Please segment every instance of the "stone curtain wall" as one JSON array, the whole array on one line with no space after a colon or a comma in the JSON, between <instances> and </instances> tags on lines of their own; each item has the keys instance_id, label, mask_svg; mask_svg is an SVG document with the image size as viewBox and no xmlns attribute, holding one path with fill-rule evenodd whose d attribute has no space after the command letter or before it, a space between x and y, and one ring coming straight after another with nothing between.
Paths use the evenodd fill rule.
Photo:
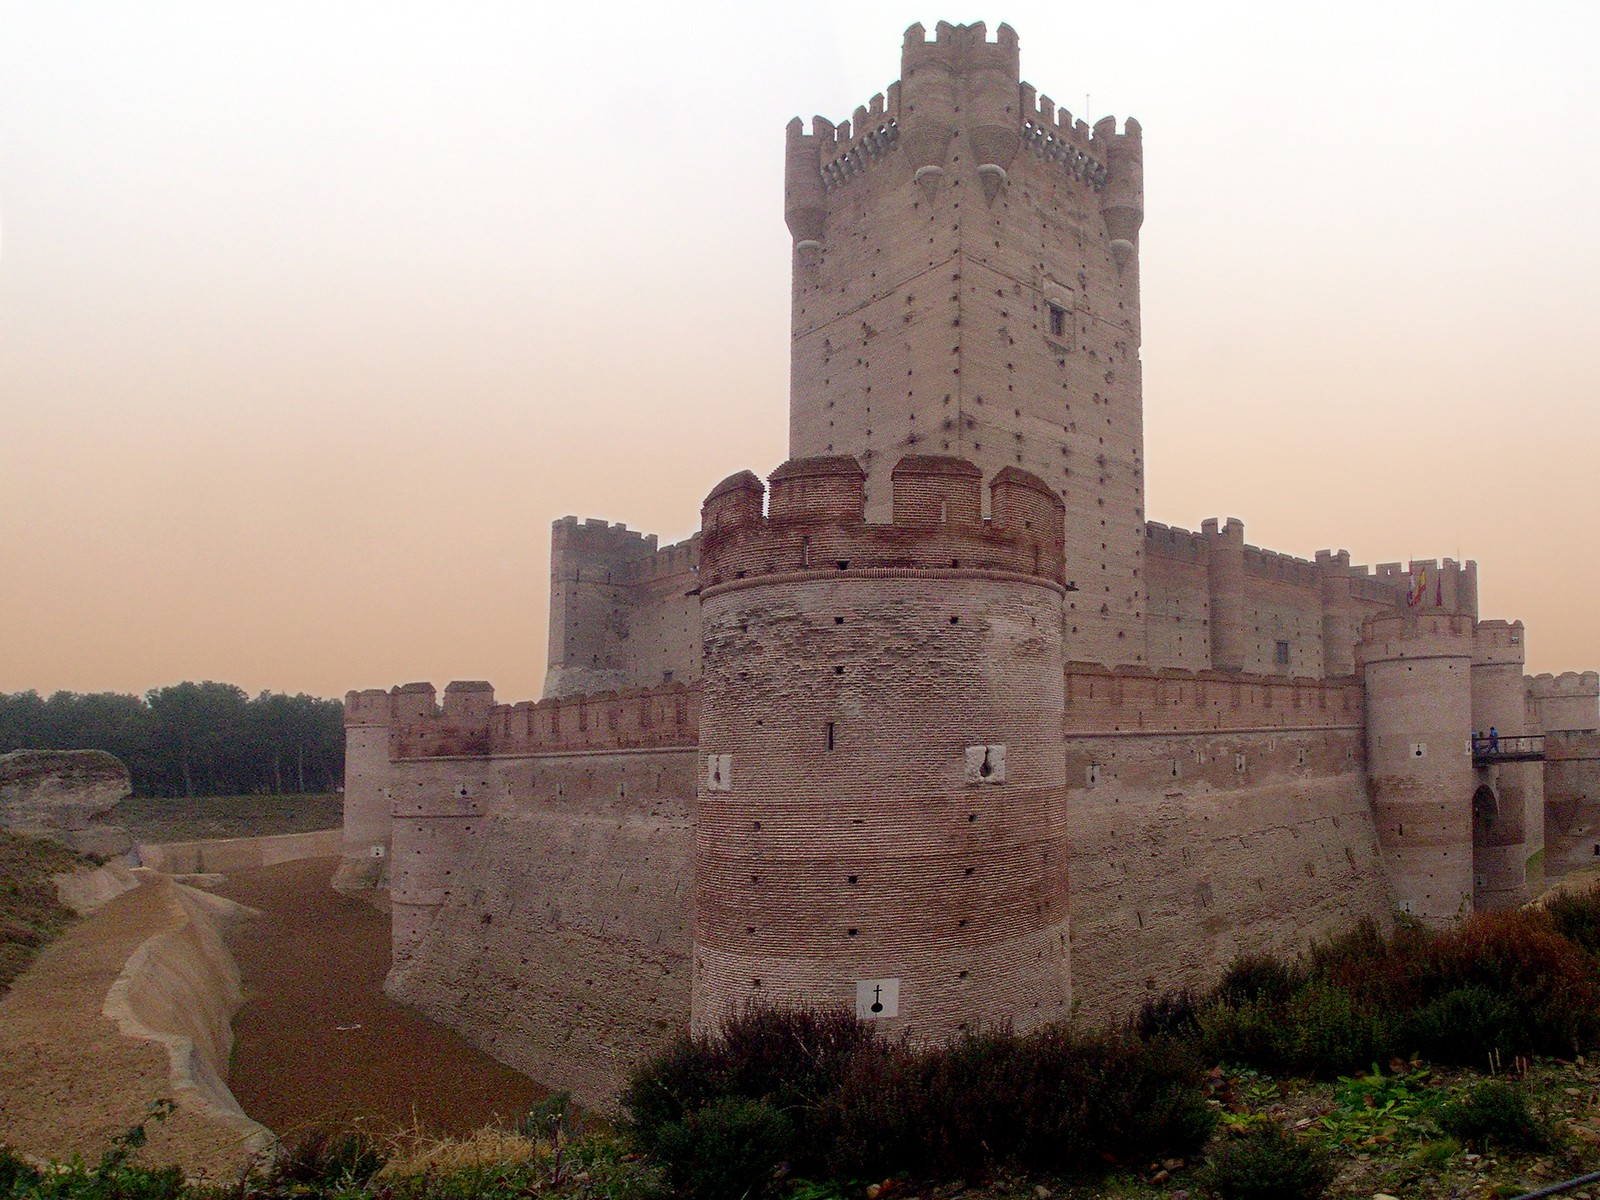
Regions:
<instances>
[{"instance_id":1,"label":"stone curtain wall","mask_svg":"<svg viewBox=\"0 0 1600 1200\"><path fill-rule=\"evenodd\" d=\"M455 815L427 821L397 816L394 833L396 932L405 939L386 984L387 993L454 1029L490 1054L555 1089L570 1089L580 1103L605 1109L634 1065L688 1026L692 825L697 759L692 748L462 760L418 760L394 765L397 795L456 799ZM403 863L432 852L441 859L412 890Z\"/></svg>"},{"instance_id":2,"label":"stone curtain wall","mask_svg":"<svg viewBox=\"0 0 1600 1200\"><path fill-rule=\"evenodd\" d=\"M1387 924L1391 908L1361 770L1360 724L1250 732L1120 733L1069 738L1066 742L1074 999L1093 1020L1118 1021L1145 999L1167 988L1209 986L1234 955L1260 951L1293 954L1315 937L1338 932L1363 916Z\"/></svg>"}]
</instances>

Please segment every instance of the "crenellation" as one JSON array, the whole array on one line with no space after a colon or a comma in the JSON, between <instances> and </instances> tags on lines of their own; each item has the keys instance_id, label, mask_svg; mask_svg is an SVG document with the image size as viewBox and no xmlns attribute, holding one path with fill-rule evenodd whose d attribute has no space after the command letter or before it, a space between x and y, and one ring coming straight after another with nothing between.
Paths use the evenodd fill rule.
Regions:
<instances>
[{"instance_id":1,"label":"crenellation","mask_svg":"<svg viewBox=\"0 0 1600 1200\"><path fill-rule=\"evenodd\" d=\"M703 599L710 591L759 576L814 572L1010 572L1041 576L1063 586L1063 506L1053 489L1035 476L1012 467L1000 471L990 483L992 518L983 521L971 499L979 469L963 460L910 455L898 465L900 508L885 522L864 522L861 467L852 459L839 456L791 460L773 471L767 513L761 514L759 481L737 476L716 488L706 500L700 577Z\"/></svg>"}]
</instances>

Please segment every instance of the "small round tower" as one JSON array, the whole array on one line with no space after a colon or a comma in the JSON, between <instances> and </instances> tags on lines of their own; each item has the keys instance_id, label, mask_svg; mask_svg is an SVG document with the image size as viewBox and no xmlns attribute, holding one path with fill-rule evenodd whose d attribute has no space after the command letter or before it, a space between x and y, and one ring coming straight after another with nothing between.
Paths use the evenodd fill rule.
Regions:
<instances>
[{"instance_id":1,"label":"small round tower","mask_svg":"<svg viewBox=\"0 0 1600 1200\"><path fill-rule=\"evenodd\" d=\"M893 521L865 523L862 468L850 457L791 460L772 474L765 513L760 480L744 472L715 489L704 507L701 569L705 675L699 740L704 769L696 825L693 1027L702 1031L750 1003L844 1005L889 1027L932 1039L1003 1019L1022 1029L1067 1015L1069 996L1063 709L1063 505L1048 484L1019 469L1002 469L990 483L990 518L984 521L979 469L957 458L904 458L892 473Z\"/></svg>"},{"instance_id":2,"label":"small round tower","mask_svg":"<svg viewBox=\"0 0 1600 1200\"><path fill-rule=\"evenodd\" d=\"M393 717L393 696L382 688L347 692L344 705L345 755L341 862L331 883L341 891L387 887L391 831L389 792L390 758L390 729Z\"/></svg>"},{"instance_id":3,"label":"small round tower","mask_svg":"<svg viewBox=\"0 0 1600 1200\"><path fill-rule=\"evenodd\" d=\"M1543 844L1543 768L1539 762L1498 761L1476 768L1473 815L1475 907L1479 909L1505 909L1519 906L1530 898L1526 867L1529 855ZM1472 730L1483 734L1494 728L1501 745L1510 748L1514 740L1530 733L1523 670L1525 655L1523 622L1482 621L1476 626L1471 674Z\"/></svg>"},{"instance_id":4,"label":"small round tower","mask_svg":"<svg viewBox=\"0 0 1600 1200\"><path fill-rule=\"evenodd\" d=\"M1448 924L1473 910L1473 819L1474 769L1471 755L1473 620L1467 615L1399 610L1367 619L1356 656L1365 687L1368 791L1390 888L1398 908L1433 924Z\"/></svg>"}]
</instances>

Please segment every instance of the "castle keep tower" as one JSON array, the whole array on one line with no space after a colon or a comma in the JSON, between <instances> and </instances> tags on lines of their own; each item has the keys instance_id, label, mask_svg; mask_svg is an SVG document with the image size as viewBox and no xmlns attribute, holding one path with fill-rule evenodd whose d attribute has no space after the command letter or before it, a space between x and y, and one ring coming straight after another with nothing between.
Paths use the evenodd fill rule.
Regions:
<instances>
[{"instance_id":1,"label":"castle keep tower","mask_svg":"<svg viewBox=\"0 0 1600 1200\"><path fill-rule=\"evenodd\" d=\"M982 475L972 463L949 457L907 456L891 472L892 522L865 523L864 470L848 456L790 460L773 473L766 512L763 483L747 471L720 484L704 503L701 567L705 673L700 732L702 776L695 826L692 1026L703 1031L750 1002L851 1006L862 1016L923 1037L943 1037L1006 1013L1021 1030L1068 1014L1069 993L1063 708L1062 506L1052 487L1013 466L996 473L989 488L990 521L982 520Z\"/></svg>"},{"instance_id":2,"label":"castle keep tower","mask_svg":"<svg viewBox=\"0 0 1600 1200\"><path fill-rule=\"evenodd\" d=\"M1090 128L1020 81L1017 36L1004 24L990 42L984 25L939 25L931 41L920 24L907 29L900 80L837 126L818 116L807 134L798 118L788 126L785 215L794 240L790 433L791 456L851 455L864 466L867 517L885 521L892 507L891 467L907 454L952 454L975 462L986 475L1014 466L1041 477L1065 502L1069 575L1082 591L1067 602L1071 657L1114 663L1144 662L1147 585L1141 570L1144 538L1138 239L1143 213L1141 132L1131 118L1120 134L1109 117Z\"/></svg>"}]
</instances>

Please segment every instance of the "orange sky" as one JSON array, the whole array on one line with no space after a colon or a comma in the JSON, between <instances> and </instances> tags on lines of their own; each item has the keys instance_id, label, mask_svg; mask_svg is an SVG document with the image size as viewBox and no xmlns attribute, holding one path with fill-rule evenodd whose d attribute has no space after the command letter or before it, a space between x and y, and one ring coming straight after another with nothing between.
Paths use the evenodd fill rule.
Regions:
<instances>
[{"instance_id":1,"label":"orange sky","mask_svg":"<svg viewBox=\"0 0 1600 1200\"><path fill-rule=\"evenodd\" d=\"M1531 671L1599 667L1600 367L1592 347L1600 286L1598 5L1569 3L1125 4L1014 3L993 13L870 6L750 4L611 5L592 27L543 4L58 4L0 3L0 691L141 690L193 677L324 695L416 679L489 678L508 701L537 696L542 684L550 520L567 513L621 520L672 540L692 533L705 490L744 465L765 473L785 456L789 239L780 213L783 127L793 114L842 117L897 76L901 31L913 20L1008 20L1021 34L1023 75L1077 114L1137 116L1145 127L1147 214L1141 243L1149 516L1194 529L1206 515L1242 516L1250 542L1299 555L1346 546L1359 562L1451 556L1479 560L1483 615L1526 619Z\"/></svg>"}]
</instances>

